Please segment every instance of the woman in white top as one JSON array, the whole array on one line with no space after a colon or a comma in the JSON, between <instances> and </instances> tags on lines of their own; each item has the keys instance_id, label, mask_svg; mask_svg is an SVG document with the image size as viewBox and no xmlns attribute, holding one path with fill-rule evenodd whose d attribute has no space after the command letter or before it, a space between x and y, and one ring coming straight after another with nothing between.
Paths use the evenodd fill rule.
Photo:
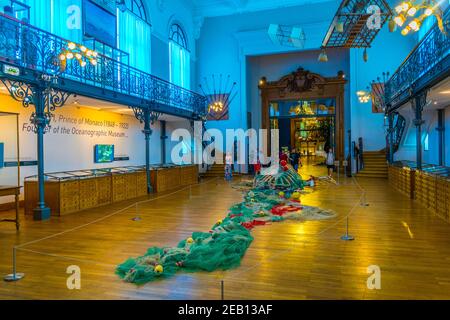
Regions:
<instances>
[{"instance_id":1,"label":"woman in white top","mask_svg":"<svg viewBox=\"0 0 450 320\"><path fill-rule=\"evenodd\" d=\"M328 175L331 179L333 174L334 168L334 159L335 161L333 150L331 147L328 150L326 157L326 163L328 170Z\"/></svg>"}]
</instances>

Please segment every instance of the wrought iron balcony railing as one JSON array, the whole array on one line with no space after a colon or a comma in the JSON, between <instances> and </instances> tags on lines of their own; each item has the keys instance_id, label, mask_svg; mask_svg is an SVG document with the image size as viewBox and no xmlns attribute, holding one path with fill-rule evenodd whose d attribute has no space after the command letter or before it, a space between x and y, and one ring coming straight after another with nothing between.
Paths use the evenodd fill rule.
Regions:
<instances>
[{"instance_id":1,"label":"wrought iron balcony railing","mask_svg":"<svg viewBox=\"0 0 450 320\"><path fill-rule=\"evenodd\" d=\"M418 45L414 49L407 58L392 76L386 84L386 95L387 103L392 105L394 108L399 106L403 102L403 98L407 96L410 89L417 85L420 79L426 76L431 80L448 67L442 63L449 56L450 50L450 35L446 35L441 32L437 24L435 24ZM444 17L444 22L449 20L450 14L450 10L446 10Z\"/></svg>"},{"instance_id":2,"label":"wrought iron balcony railing","mask_svg":"<svg viewBox=\"0 0 450 320\"><path fill-rule=\"evenodd\" d=\"M145 103L156 105L174 115L178 113L194 117L204 114L206 110L206 98L199 94L188 90L103 55L99 54L97 58L97 65L92 65L88 62L85 67L80 66L76 59L67 60L65 71L60 72L59 55L67 48L70 41L30 25L4 15L0 13L0 60L12 65L49 75L56 74L61 78L74 81L79 83L141 99Z\"/></svg>"}]
</instances>

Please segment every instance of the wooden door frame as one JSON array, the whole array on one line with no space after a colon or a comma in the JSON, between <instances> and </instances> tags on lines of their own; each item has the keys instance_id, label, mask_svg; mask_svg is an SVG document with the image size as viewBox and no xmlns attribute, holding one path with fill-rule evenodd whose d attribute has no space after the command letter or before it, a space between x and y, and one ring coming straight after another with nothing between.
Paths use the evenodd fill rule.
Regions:
<instances>
[{"instance_id":1,"label":"wooden door frame","mask_svg":"<svg viewBox=\"0 0 450 320\"><path fill-rule=\"evenodd\" d=\"M259 86L261 96L262 106L261 112L262 118L262 129L267 129L267 149L270 153L271 142L270 121L270 112L269 110L270 102L275 101L300 100L310 100L330 98L335 99L335 115L336 135L335 158L342 162L345 158L345 124L344 111L345 105L344 96L345 86L347 81L343 72L339 71L336 77L322 77L321 75L299 68L294 72L281 78L280 80L272 82L268 82L265 77L261 78Z\"/></svg>"}]
</instances>

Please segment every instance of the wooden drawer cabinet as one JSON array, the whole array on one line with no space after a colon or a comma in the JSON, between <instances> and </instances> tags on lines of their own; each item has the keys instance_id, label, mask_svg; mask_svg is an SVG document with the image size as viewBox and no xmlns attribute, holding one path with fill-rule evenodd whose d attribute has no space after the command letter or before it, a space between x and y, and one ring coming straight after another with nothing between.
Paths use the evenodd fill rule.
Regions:
<instances>
[{"instance_id":1,"label":"wooden drawer cabinet","mask_svg":"<svg viewBox=\"0 0 450 320\"><path fill-rule=\"evenodd\" d=\"M127 172L125 173L119 173L62 180L49 180L45 182L45 199L46 203L50 208L53 216L61 216L125 200L133 199L139 197L147 195L147 180L145 170ZM32 215L37 202L38 190L37 181L31 180L25 180L25 214Z\"/></svg>"},{"instance_id":2,"label":"wooden drawer cabinet","mask_svg":"<svg viewBox=\"0 0 450 320\"><path fill-rule=\"evenodd\" d=\"M388 171L390 184L399 191L407 195L419 202L424 207L428 209L435 214L450 223L450 179L430 174L425 172L412 170L408 168L403 168L390 166Z\"/></svg>"}]
</instances>

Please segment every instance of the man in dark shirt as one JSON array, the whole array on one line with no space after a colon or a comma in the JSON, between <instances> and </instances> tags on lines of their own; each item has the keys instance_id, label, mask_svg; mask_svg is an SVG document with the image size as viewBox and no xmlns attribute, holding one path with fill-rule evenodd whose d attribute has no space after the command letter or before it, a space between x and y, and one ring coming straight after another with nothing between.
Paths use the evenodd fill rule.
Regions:
<instances>
[{"instance_id":1,"label":"man in dark shirt","mask_svg":"<svg viewBox=\"0 0 450 320\"><path fill-rule=\"evenodd\" d=\"M292 151L290 155L291 165L293 166L296 171L298 171L300 164L300 154L295 150L297 149L292 149Z\"/></svg>"}]
</instances>

